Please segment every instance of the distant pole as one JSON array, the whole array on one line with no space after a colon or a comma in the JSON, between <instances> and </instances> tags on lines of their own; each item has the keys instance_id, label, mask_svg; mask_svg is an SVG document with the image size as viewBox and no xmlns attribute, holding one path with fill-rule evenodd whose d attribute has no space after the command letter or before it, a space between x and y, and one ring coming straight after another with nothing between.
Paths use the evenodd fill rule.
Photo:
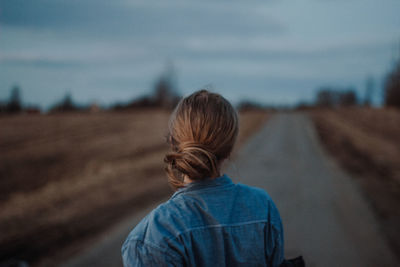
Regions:
<instances>
[{"instance_id":1,"label":"distant pole","mask_svg":"<svg viewBox=\"0 0 400 267\"><path fill-rule=\"evenodd\" d=\"M393 65L396 65L400 60L400 39L399 39L394 46L394 50L392 55L392 59Z\"/></svg>"},{"instance_id":2,"label":"distant pole","mask_svg":"<svg viewBox=\"0 0 400 267\"><path fill-rule=\"evenodd\" d=\"M364 100L364 106L370 106L372 102L372 98L374 90L375 84L374 80L372 75L368 75L366 79L365 97Z\"/></svg>"},{"instance_id":3,"label":"distant pole","mask_svg":"<svg viewBox=\"0 0 400 267\"><path fill-rule=\"evenodd\" d=\"M400 40L399 38L398 44L397 55L395 60L398 61L400 60Z\"/></svg>"}]
</instances>

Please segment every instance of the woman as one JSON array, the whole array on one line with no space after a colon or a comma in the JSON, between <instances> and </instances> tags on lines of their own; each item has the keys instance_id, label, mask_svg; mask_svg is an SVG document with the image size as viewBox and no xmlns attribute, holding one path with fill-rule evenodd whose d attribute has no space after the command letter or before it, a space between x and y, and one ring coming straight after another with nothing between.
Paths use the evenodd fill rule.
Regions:
<instances>
[{"instance_id":1,"label":"woman","mask_svg":"<svg viewBox=\"0 0 400 267\"><path fill-rule=\"evenodd\" d=\"M238 133L238 117L236 111L227 100L220 95L202 89L181 100L172 114L169 125L169 141L172 151L165 156L167 175L172 186L177 190L169 200L159 206L144 218L130 233L122 247L123 266L278 266L284 262L283 233L280 215L269 195L261 189L240 184L234 184L227 175L221 175L220 170L222 162L228 158L234 146Z\"/></svg>"}]
</instances>

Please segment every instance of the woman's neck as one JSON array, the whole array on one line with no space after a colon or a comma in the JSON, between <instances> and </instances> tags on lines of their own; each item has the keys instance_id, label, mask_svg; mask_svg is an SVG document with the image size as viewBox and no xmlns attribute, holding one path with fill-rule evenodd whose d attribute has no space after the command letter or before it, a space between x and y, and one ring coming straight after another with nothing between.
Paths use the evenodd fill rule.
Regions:
<instances>
[{"instance_id":1,"label":"woman's neck","mask_svg":"<svg viewBox=\"0 0 400 267\"><path fill-rule=\"evenodd\" d=\"M192 180L187 176L185 175L184 177L184 181L183 181L185 185L191 183L195 181L193 180Z\"/></svg>"},{"instance_id":2,"label":"woman's neck","mask_svg":"<svg viewBox=\"0 0 400 267\"><path fill-rule=\"evenodd\" d=\"M185 186L186 185L197 181L195 180L190 179L186 174L184 177L183 183L184 181ZM211 179L214 179L220 177L218 176L216 177L211 177Z\"/></svg>"}]
</instances>

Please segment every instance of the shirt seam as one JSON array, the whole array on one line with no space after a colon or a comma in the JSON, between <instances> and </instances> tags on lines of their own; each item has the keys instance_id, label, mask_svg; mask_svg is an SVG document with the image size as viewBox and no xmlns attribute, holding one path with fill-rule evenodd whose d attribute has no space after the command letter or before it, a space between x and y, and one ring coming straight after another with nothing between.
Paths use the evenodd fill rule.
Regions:
<instances>
[{"instance_id":1,"label":"shirt seam","mask_svg":"<svg viewBox=\"0 0 400 267\"><path fill-rule=\"evenodd\" d=\"M171 198L172 199L179 195L180 194L184 194L192 192L199 192L199 191L203 192L207 192L211 191L220 190L222 188L227 188L231 186L235 186L235 184L231 183L229 184L215 185L210 188L207 187L194 189L190 190L190 188L187 190L181 191L176 192Z\"/></svg>"},{"instance_id":2,"label":"shirt seam","mask_svg":"<svg viewBox=\"0 0 400 267\"><path fill-rule=\"evenodd\" d=\"M277 227L268 220L253 220L255 221L251 221L242 223L226 224L210 225L196 227L183 231L179 233L175 236L167 238L167 241L176 239L180 236L186 233L196 230L211 228L216 228L221 227L219 228L226 227L236 227L240 226L253 224L260 223L265 223L270 224L272 228L279 233L279 229L277 229Z\"/></svg>"},{"instance_id":3,"label":"shirt seam","mask_svg":"<svg viewBox=\"0 0 400 267\"><path fill-rule=\"evenodd\" d=\"M133 238L128 241L130 242L135 242L140 243L146 246L153 247L151 248L156 249L163 253L164 253L173 258L177 260L180 260L178 256L171 254L168 248L164 248L160 247L157 245L147 241L135 238ZM167 241L169 240L171 239L167 239Z\"/></svg>"}]
</instances>

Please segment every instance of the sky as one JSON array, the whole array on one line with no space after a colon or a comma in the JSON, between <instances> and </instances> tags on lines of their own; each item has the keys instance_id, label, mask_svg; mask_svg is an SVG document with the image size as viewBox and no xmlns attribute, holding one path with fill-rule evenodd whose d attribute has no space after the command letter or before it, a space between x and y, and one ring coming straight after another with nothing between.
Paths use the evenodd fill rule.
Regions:
<instances>
[{"instance_id":1,"label":"sky","mask_svg":"<svg viewBox=\"0 0 400 267\"><path fill-rule=\"evenodd\" d=\"M106 106L118 101L125 101L150 93L156 81L172 65L179 94L186 95L206 85L235 103L244 99L272 105L293 105L301 101L312 101L318 88L325 86L343 88L354 87L361 98L365 93L366 80L369 75L375 80L374 101L378 105L382 98L382 86L385 76L393 65L400 52L400 0L205 0L199 1L177 0L0 0L0 100L9 99L11 86L18 85L21 89L22 100L27 104L36 104L43 108L49 107L69 92L78 103L97 103Z\"/></svg>"}]
</instances>

